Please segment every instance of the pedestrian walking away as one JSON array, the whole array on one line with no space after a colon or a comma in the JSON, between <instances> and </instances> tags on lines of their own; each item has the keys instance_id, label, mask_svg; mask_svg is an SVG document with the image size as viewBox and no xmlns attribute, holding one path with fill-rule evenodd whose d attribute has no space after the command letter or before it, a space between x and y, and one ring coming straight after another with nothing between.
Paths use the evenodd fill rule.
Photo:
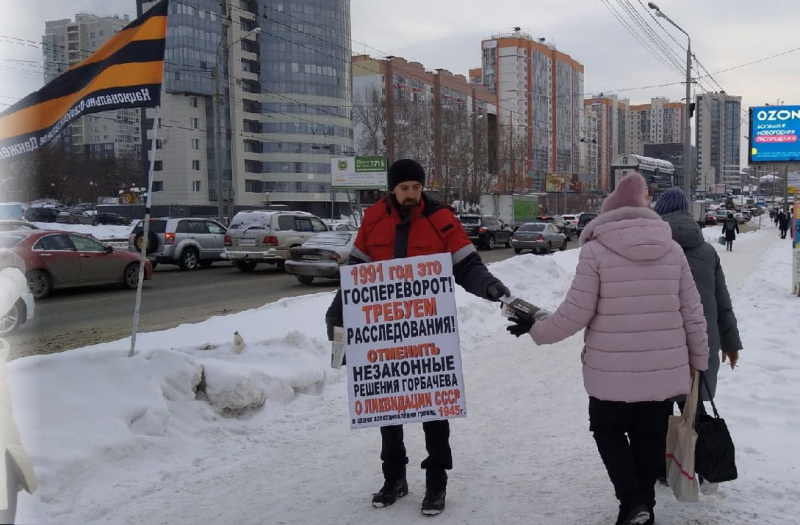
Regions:
<instances>
[{"instance_id":1,"label":"pedestrian walking away","mask_svg":"<svg viewBox=\"0 0 800 525\"><path fill-rule=\"evenodd\" d=\"M707 325L707 336L709 349L707 370L705 376L708 388L701 388L697 410L699 415L706 415L703 401L710 401L716 394L717 378L720 366L720 353L723 362L728 362L733 371L737 365L742 344L725 277L718 253L710 243L706 242L699 226L689 212L689 202L681 188L674 187L663 193L656 203L654 209L670 227L672 231L672 237L682 248L686 257L696 286L699 292ZM700 488L702 492L707 493L714 490L716 486L701 479ZM682 413L685 397L676 398L679 408ZM666 479L666 471L661 471L660 478ZM662 443L666 442L666 434Z\"/></svg>"},{"instance_id":2,"label":"pedestrian walking away","mask_svg":"<svg viewBox=\"0 0 800 525\"><path fill-rule=\"evenodd\" d=\"M497 301L510 293L503 283L489 272L455 215L453 209L430 198L422 191L425 178L424 167L411 159L402 159L393 163L388 170L388 183L389 193L365 211L348 264L353 264L441 253L451 253L455 282L471 293L491 301ZM448 475L446 471L452 469L452 455L449 441L450 429L448 419L422 422L428 456L421 464L426 476L426 490L421 510L424 515L435 515L444 511ZM374 507L383 507L391 505L409 492L406 474L407 457L402 424L380 427L382 440L381 455L384 484L371 500ZM343 307L340 289L328 310L325 318L329 340L333 340L333 328L343 326Z\"/></svg>"},{"instance_id":3,"label":"pedestrian walking away","mask_svg":"<svg viewBox=\"0 0 800 525\"><path fill-rule=\"evenodd\" d=\"M725 237L726 243L726 251L732 251L732 246L737 234L739 230L738 224L733 215L733 213L729 212L726 219L723 224L722 229L722 233Z\"/></svg>"},{"instance_id":4,"label":"pedestrian walking away","mask_svg":"<svg viewBox=\"0 0 800 525\"><path fill-rule=\"evenodd\" d=\"M689 393L693 370L706 370L708 363L708 344L702 304L683 250L672 238L670 227L646 203L647 186L641 174L633 173L620 180L615 190L603 201L600 214L587 225L578 240L581 246L576 272L565 298L552 315L545 319L526 322L513 318L508 330L515 335L529 333L535 344L551 344L565 339L580 330L584 330L582 355L584 385L589 397L589 425L619 504L616 525L654 524L655 484L661 464L665 461L663 443L672 397Z\"/></svg>"},{"instance_id":5,"label":"pedestrian walking away","mask_svg":"<svg viewBox=\"0 0 800 525\"><path fill-rule=\"evenodd\" d=\"M787 238L787 232L789 228L790 221L790 217L788 213L784 211L781 211L778 216L778 225L780 233L780 238L783 239Z\"/></svg>"}]
</instances>

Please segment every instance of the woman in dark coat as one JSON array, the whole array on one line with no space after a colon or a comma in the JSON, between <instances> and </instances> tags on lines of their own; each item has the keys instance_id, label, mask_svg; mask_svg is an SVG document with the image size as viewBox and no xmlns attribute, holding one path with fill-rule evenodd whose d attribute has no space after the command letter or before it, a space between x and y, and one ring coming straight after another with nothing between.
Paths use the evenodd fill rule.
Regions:
<instances>
[{"instance_id":1,"label":"woman in dark coat","mask_svg":"<svg viewBox=\"0 0 800 525\"><path fill-rule=\"evenodd\" d=\"M790 217L788 213L782 211L779 215L779 219L778 224L780 232L780 238L785 239L788 230L789 229Z\"/></svg>"},{"instance_id":2,"label":"woman in dark coat","mask_svg":"<svg viewBox=\"0 0 800 525\"><path fill-rule=\"evenodd\" d=\"M732 244L736 237L736 234L739 233L738 223L736 221L732 213L728 212L727 218L723 224L722 230L722 234L725 235L726 243L726 251L732 251Z\"/></svg>"},{"instance_id":3,"label":"woman in dark coat","mask_svg":"<svg viewBox=\"0 0 800 525\"><path fill-rule=\"evenodd\" d=\"M728 361L732 370L736 366L742 346L737 323L718 254L712 245L706 242L699 226L689 212L689 202L681 188L670 188L656 202L654 209L671 227L673 239L683 248L700 297L707 322L707 330L709 349L709 364L705 375L711 394L702 387L699 413L705 413L702 401L708 401L715 396L721 354L722 362ZM713 484L703 484L704 491L713 490ZM730 221L736 222L730 213Z\"/></svg>"}]
</instances>

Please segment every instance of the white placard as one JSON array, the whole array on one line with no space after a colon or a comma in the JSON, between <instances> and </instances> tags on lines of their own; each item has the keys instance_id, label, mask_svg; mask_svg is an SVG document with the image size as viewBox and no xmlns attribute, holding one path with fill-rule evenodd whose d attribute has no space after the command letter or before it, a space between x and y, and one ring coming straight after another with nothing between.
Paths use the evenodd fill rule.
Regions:
<instances>
[{"instance_id":1,"label":"white placard","mask_svg":"<svg viewBox=\"0 0 800 525\"><path fill-rule=\"evenodd\" d=\"M340 269L342 290L351 428L363 428L466 416L466 404L462 372L451 254L445 253L345 266Z\"/></svg>"}]
</instances>

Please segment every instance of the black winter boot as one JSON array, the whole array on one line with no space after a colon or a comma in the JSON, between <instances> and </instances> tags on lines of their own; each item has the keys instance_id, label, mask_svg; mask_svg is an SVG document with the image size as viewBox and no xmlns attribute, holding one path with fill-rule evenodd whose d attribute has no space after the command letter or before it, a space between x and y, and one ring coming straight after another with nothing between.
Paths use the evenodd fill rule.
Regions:
<instances>
[{"instance_id":1,"label":"black winter boot","mask_svg":"<svg viewBox=\"0 0 800 525\"><path fill-rule=\"evenodd\" d=\"M446 489L426 489L426 493L422 503L421 511L423 515L433 516L441 513L445 508Z\"/></svg>"},{"instance_id":2,"label":"black winter boot","mask_svg":"<svg viewBox=\"0 0 800 525\"><path fill-rule=\"evenodd\" d=\"M387 479L381 489L373 495L372 502L373 507L380 508L392 505L396 500L405 496L408 494L408 485L405 477L398 479Z\"/></svg>"},{"instance_id":3,"label":"black winter boot","mask_svg":"<svg viewBox=\"0 0 800 525\"><path fill-rule=\"evenodd\" d=\"M440 514L445 509L445 503L447 479L447 474L445 469L429 468L426 471L426 493L422 503L421 511L425 515L431 516Z\"/></svg>"}]
</instances>

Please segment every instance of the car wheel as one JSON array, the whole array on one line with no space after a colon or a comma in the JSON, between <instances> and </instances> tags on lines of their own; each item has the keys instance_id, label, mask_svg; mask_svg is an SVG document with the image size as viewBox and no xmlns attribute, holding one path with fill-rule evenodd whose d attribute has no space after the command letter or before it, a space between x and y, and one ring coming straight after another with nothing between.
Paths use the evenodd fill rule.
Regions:
<instances>
[{"instance_id":1,"label":"car wheel","mask_svg":"<svg viewBox=\"0 0 800 525\"><path fill-rule=\"evenodd\" d=\"M493 250L495 246L495 240L494 236L489 236L486 244L486 248L489 250Z\"/></svg>"},{"instance_id":2,"label":"car wheel","mask_svg":"<svg viewBox=\"0 0 800 525\"><path fill-rule=\"evenodd\" d=\"M562 245L561 245L559 249L560 251L564 251L567 249L567 245L568 239L565 239L565 240Z\"/></svg>"},{"instance_id":3,"label":"car wheel","mask_svg":"<svg viewBox=\"0 0 800 525\"><path fill-rule=\"evenodd\" d=\"M184 271L189 270L193 270L197 269L199 256L197 250L194 248L188 247L190 248L185 248L181 254L179 261L179 268Z\"/></svg>"},{"instance_id":4,"label":"car wheel","mask_svg":"<svg viewBox=\"0 0 800 525\"><path fill-rule=\"evenodd\" d=\"M158 239L155 233L149 230L148 234L148 238L146 244L145 253L150 254L154 252L157 248L158 244ZM134 241L134 245L137 251L137 252L141 253L142 249L143 239L143 231L135 235Z\"/></svg>"},{"instance_id":5,"label":"car wheel","mask_svg":"<svg viewBox=\"0 0 800 525\"><path fill-rule=\"evenodd\" d=\"M250 272L254 270L256 266L256 263L251 261L236 261L235 264L237 268L241 271L246 272Z\"/></svg>"},{"instance_id":6,"label":"car wheel","mask_svg":"<svg viewBox=\"0 0 800 525\"><path fill-rule=\"evenodd\" d=\"M0 336L10 334L17 330L26 320L25 304L23 300L19 299L6 314L0 317Z\"/></svg>"},{"instance_id":7,"label":"car wheel","mask_svg":"<svg viewBox=\"0 0 800 525\"><path fill-rule=\"evenodd\" d=\"M516 248L515 247L514 251L517 255L518 254L522 252L522 249Z\"/></svg>"},{"instance_id":8,"label":"car wheel","mask_svg":"<svg viewBox=\"0 0 800 525\"><path fill-rule=\"evenodd\" d=\"M91 226L96 226L98 225L98 221L97 220L93 220L91 224L93 225Z\"/></svg>"},{"instance_id":9,"label":"car wheel","mask_svg":"<svg viewBox=\"0 0 800 525\"><path fill-rule=\"evenodd\" d=\"M139 277L139 263L130 263L125 269L123 275L122 286L126 289L133 289L137 288Z\"/></svg>"},{"instance_id":10,"label":"car wheel","mask_svg":"<svg viewBox=\"0 0 800 525\"><path fill-rule=\"evenodd\" d=\"M52 290L52 279L48 273L39 269L30 271L26 276L29 289L35 300L36 299L42 299L49 295Z\"/></svg>"},{"instance_id":11,"label":"car wheel","mask_svg":"<svg viewBox=\"0 0 800 525\"><path fill-rule=\"evenodd\" d=\"M297 276L296 276L299 283L307 285L311 284L313 282L314 278L313 276L299 275Z\"/></svg>"},{"instance_id":12,"label":"car wheel","mask_svg":"<svg viewBox=\"0 0 800 525\"><path fill-rule=\"evenodd\" d=\"M506 248L510 248L511 246L511 241L510 236L509 236L506 241L505 246Z\"/></svg>"}]
</instances>

